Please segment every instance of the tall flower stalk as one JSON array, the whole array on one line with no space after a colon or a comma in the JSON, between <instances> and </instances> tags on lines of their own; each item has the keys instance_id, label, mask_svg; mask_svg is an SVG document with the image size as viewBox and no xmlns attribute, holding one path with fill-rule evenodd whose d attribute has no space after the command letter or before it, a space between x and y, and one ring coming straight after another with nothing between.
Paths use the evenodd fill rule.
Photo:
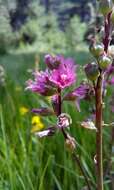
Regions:
<instances>
[{"instance_id":1,"label":"tall flower stalk","mask_svg":"<svg viewBox=\"0 0 114 190\"><path fill-rule=\"evenodd\" d=\"M95 92L95 105L96 109L95 112L96 122L95 122L97 130L96 135L96 159L97 179L97 190L102 190L104 189L103 184L103 89L103 84L105 84L104 75L105 75L107 70L110 66L112 62L112 59L108 51L110 45L111 37L111 26L112 6L112 2L107 0L101 0L99 6L100 4L100 10L104 17L104 34L102 40L102 42L99 46L95 40L90 49L96 60L96 70L95 68L91 69L89 75L91 76L91 80L93 81ZM88 76L88 69L90 66L86 67L86 69L85 70ZM95 74L94 78L92 78L93 76L93 74ZM98 69L97 67L98 65Z\"/></svg>"},{"instance_id":2,"label":"tall flower stalk","mask_svg":"<svg viewBox=\"0 0 114 190\"><path fill-rule=\"evenodd\" d=\"M34 77L34 81L30 79L27 83L27 89L40 94L40 95L45 96L51 95L51 97L52 105L53 109L47 108L42 107L37 109L32 109L32 113L33 112L42 116L43 116L55 115L57 118L57 122L54 126L48 127L48 129L36 133L39 137L43 137L53 135L59 128L59 130L63 135L65 142L65 144L70 151L73 159L79 167L83 176L84 176L85 181L88 188L88 190L91 190L91 186L84 168L82 165L80 160L75 152L76 142L74 138L66 131L66 128L69 127L72 122L70 115L66 114L68 113L62 113L63 101L67 100L71 100L76 101L75 99L78 99L78 108L79 106L79 100L80 100L85 97L90 86L85 84L86 85L81 85L77 88L75 89L71 92L63 96L64 90L64 89L69 87L70 86L75 83L76 79L76 69L77 67L73 60L70 58L65 59L63 56L56 56L46 55L45 58L45 62L48 68L44 71L37 71L33 73Z\"/></svg>"},{"instance_id":3,"label":"tall flower stalk","mask_svg":"<svg viewBox=\"0 0 114 190\"><path fill-rule=\"evenodd\" d=\"M103 117L102 119L103 111L103 85L104 79L103 74L104 76L102 69L100 69L100 74L97 80L97 83L95 88L95 92L96 110L96 125L97 129L96 138L96 155L97 173L97 188L98 190L102 190L104 189L103 186L103 136L102 138L103 134L102 130L103 126ZM105 24L104 31L105 33L103 41L104 47L104 53L106 53L107 55L108 47L109 47L111 38L110 37L110 20L111 12L109 12L105 17Z\"/></svg>"}]
</instances>

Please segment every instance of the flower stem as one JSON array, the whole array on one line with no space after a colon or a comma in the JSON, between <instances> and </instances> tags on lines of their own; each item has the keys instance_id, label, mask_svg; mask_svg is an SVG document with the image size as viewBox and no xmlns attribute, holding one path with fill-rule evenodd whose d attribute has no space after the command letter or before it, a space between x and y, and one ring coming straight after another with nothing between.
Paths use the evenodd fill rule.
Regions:
<instances>
[{"instance_id":1,"label":"flower stem","mask_svg":"<svg viewBox=\"0 0 114 190\"><path fill-rule=\"evenodd\" d=\"M72 155L74 161L75 159L75 161L78 165L80 169L81 173L82 171L82 175L83 175L88 188L88 190L91 190L90 181L89 183L88 177L87 177L84 169L78 157L73 150ZM58 108L58 112L57 116L59 116L61 113L62 108L61 97L61 89L58 88L58 104L59 104ZM68 135L64 129L65 128L61 128L61 131L64 137L65 140L65 142L68 137Z\"/></svg>"},{"instance_id":2,"label":"flower stem","mask_svg":"<svg viewBox=\"0 0 114 190\"><path fill-rule=\"evenodd\" d=\"M103 40L104 48L104 50L107 54L109 43L110 45L111 37L110 35L111 31L111 24L110 19L112 11L105 17L105 23L104 24L105 30L105 34Z\"/></svg>"},{"instance_id":3,"label":"flower stem","mask_svg":"<svg viewBox=\"0 0 114 190\"><path fill-rule=\"evenodd\" d=\"M103 190L103 163L102 148L102 103L103 105L102 98L102 80L103 82L102 71L100 75L98 78L97 84L95 90L96 106L96 125L97 129L96 140L96 153L97 155L96 154L97 166L97 190Z\"/></svg>"},{"instance_id":4,"label":"flower stem","mask_svg":"<svg viewBox=\"0 0 114 190\"><path fill-rule=\"evenodd\" d=\"M62 106L61 103L61 90L62 89L58 88L58 105L59 103L58 108L58 113L57 115L58 117L61 113Z\"/></svg>"},{"instance_id":5,"label":"flower stem","mask_svg":"<svg viewBox=\"0 0 114 190\"><path fill-rule=\"evenodd\" d=\"M97 129L96 140L96 151L97 157L96 155L97 165L97 190L103 190L103 161L102 144L102 108L103 100L102 102L103 90L102 86L103 82L103 75L101 70L100 72L100 76L98 78L97 83L95 89L96 106L96 125ZM111 21L110 23L111 13L113 12L110 12L105 18L104 29L105 27L105 34L103 39L104 49L104 50L107 55L108 49L108 47L110 43L111 39L110 35L111 33Z\"/></svg>"},{"instance_id":6,"label":"flower stem","mask_svg":"<svg viewBox=\"0 0 114 190\"><path fill-rule=\"evenodd\" d=\"M91 190L91 186L87 176L86 175L85 171L77 155L73 152L72 154L73 158L78 165L80 169L80 171L81 171L83 176L84 176L88 189L89 190Z\"/></svg>"}]
</instances>

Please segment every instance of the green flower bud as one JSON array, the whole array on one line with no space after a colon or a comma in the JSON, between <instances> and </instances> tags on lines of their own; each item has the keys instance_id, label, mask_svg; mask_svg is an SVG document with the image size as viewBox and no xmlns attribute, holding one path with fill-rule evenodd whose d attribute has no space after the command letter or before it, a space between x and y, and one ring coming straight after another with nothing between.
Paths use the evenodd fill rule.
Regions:
<instances>
[{"instance_id":1,"label":"green flower bud","mask_svg":"<svg viewBox=\"0 0 114 190\"><path fill-rule=\"evenodd\" d=\"M105 16L110 12L111 12L113 5L112 0L100 0L99 7L99 12Z\"/></svg>"},{"instance_id":2,"label":"green flower bud","mask_svg":"<svg viewBox=\"0 0 114 190\"><path fill-rule=\"evenodd\" d=\"M93 56L97 58L104 53L104 48L103 44L92 44L94 45L90 46L90 51L93 55Z\"/></svg>"},{"instance_id":3,"label":"green flower bud","mask_svg":"<svg viewBox=\"0 0 114 190\"><path fill-rule=\"evenodd\" d=\"M99 63L99 67L104 70L105 68L106 70L111 63L112 63L112 59L106 55L104 55L99 58L99 62L97 63Z\"/></svg>"},{"instance_id":4,"label":"green flower bud","mask_svg":"<svg viewBox=\"0 0 114 190\"><path fill-rule=\"evenodd\" d=\"M100 74L98 64L96 62L92 62L92 63L87 64L84 69L85 69L85 71L86 75L89 80L94 81L97 79Z\"/></svg>"},{"instance_id":5,"label":"green flower bud","mask_svg":"<svg viewBox=\"0 0 114 190\"><path fill-rule=\"evenodd\" d=\"M110 45L108 48L108 55L112 57L114 60L114 45Z\"/></svg>"}]
</instances>

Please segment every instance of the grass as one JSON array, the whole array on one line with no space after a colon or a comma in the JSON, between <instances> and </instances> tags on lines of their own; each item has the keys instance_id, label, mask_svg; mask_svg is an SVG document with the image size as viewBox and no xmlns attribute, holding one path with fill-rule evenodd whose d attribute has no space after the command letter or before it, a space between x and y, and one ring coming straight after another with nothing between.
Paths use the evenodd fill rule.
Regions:
<instances>
[{"instance_id":1,"label":"grass","mask_svg":"<svg viewBox=\"0 0 114 190\"><path fill-rule=\"evenodd\" d=\"M30 109L34 107L37 107L43 104L48 104L47 100L43 100L38 96L24 90L25 86L25 81L29 78L31 74L26 70L34 68L34 61L36 53L27 54L10 54L0 58L0 62L5 68L7 77L5 86L0 88L0 190L47 190L45 189L54 190L80 190L86 185L83 177L77 165L74 164L71 157L64 144L64 140L61 134L57 133L54 137L43 139L39 139L30 133L31 127L31 121L32 115L30 112L22 116L19 111L20 107L24 106ZM76 139L77 143L77 153L87 173L93 184L95 184L95 177L96 179L94 159L95 153L95 131L85 129L80 127L79 121L83 121L84 119L88 117L89 109L90 105L82 101L81 106L81 113L78 112L73 104L66 103L64 106L65 111L71 115L73 122L70 132ZM78 64L82 65L86 63L92 59L90 58L86 52L78 52L78 54L72 56L77 60ZM107 159L109 155L109 148L108 144L110 140L110 129L104 129L104 140L105 144L104 149L104 154ZM43 122L47 128L48 123L54 123L55 119L52 118L46 119L44 117ZM110 182L108 178L106 178L105 183L105 190L110 190ZM110 121L109 114L106 110L105 119L107 122ZM79 81L83 79L84 77L83 73L78 72ZM44 67L41 63L40 68ZM42 55L41 60L42 62ZM105 165L105 159L104 162Z\"/></svg>"}]
</instances>

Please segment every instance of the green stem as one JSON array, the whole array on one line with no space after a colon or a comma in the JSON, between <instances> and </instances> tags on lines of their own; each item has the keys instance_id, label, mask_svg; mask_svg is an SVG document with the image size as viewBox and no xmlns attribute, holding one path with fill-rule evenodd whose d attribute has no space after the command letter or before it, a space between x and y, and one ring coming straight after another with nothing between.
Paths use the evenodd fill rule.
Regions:
<instances>
[{"instance_id":1,"label":"green stem","mask_svg":"<svg viewBox=\"0 0 114 190\"><path fill-rule=\"evenodd\" d=\"M98 78L97 84L95 89L96 105L96 125L97 129L96 140L96 158L97 164L96 162L97 166L97 190L103 190L103 161L102 146L102 103L103 105L102 98L102 80L103 82L102 71L100 75Z\"/></svg>"},{"instance_id":2,"label":"green stem","mask_svg":"<svg viewBox=\"0 0 114 190\"><path fill-rule=\"evenodd\" d=\"M72 153L73 158L78 165L78 167L79 167L81 172L85 179L86 185L87 183L88 190L91 190L91 186L87 176L83 167L78 157L75 153Z\"/></svg>"},{"instance_id":3,"label":"green stem","mask_svg":"<svg viewBox=\"0 0 114 190\"><path fill-rule=\"evenodd\" d=\"M78 165L82 173L82 175L83 175L88 188L88 190L92 190L91 189L90 183L87 176L86 177L86 173L77 155L73 152L72 155L73 158ZM61 98L61 89L58 88L58 103L59 105L57 117L58 116L61 114L62 107ZM64 129L63 127L61 130L61 131L64 137L65 141L67 141L65 140L69 137L68 136L65 130Z\"/></svg>"}]
</instances>

